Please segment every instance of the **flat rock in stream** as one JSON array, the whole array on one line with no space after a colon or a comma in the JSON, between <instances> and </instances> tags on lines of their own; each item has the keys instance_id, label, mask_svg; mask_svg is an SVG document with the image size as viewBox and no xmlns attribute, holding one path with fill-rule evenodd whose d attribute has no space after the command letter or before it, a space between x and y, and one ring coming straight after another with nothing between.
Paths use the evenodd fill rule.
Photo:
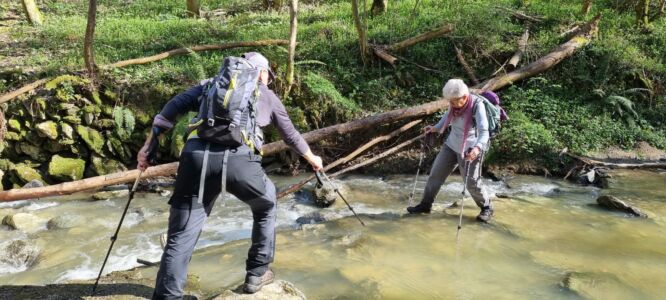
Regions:
<instances>
[{"instance_id":1,"label":"flat rock in stream","mask_svg":"<svg viewBox=\"0 0 666 300\"><path fill-rule=\"evenodd\" d=\"M629 205L624 202L613 196L608 195L604 195L597 198L597 203L601 206L613 210L622 212L627 213L633 216L644 218L649 217L639 209L633 206Z\"/></svg>"},{"instance_id":2,"label":"flat rock in stream","mask_svg":"<svg viewBox=\"0 0 666 300\"><path fill-rule=\"evenodd\" d=\"M219 295L211 299L214 300L303 300L307 299L304 293L297 289L292 283L282 280L277 280L273 283L265 286L258 292L254 294L245 294L242 290L242 284L233 290L226 290Z\"/></svg>"},{"instance_id":3,"label":"flat rock in stream","mask_svg":"<svg viewBox=\"0 0 666 300\"><path fill-rule=\"evenodd\" d=\"M19 230L30 233L35 232L41 230L45 228L45 224L44 220L38 217L28 213L18 213L5 216L2 221L2 224L9 226L12 230Z\"/></svg>"}]
</instances>

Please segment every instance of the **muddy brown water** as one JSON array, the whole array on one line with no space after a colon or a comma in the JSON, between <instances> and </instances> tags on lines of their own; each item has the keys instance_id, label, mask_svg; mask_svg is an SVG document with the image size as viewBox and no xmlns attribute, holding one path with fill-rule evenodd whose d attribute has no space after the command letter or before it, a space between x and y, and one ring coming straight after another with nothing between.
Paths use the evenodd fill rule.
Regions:
<instances>
[{"instance_id":1,"label":"muddy brown water","mask_svg":"<svg viewBox=\"0 0 666 300\"><path fill-rule=\"evenodd\" d=\"M506 194L509 198L495 199L496 216L491 224L479 224L473 220L478 211L470 197L466 200L460 242L456 244L456 230L459 208L440 205L429 215L407 216L403 214L413 177L408 175L379 177L349 176L340 181L346 188L347 197L368 226L362 227L341 202L328 209L345 217L320 224L300 227L295 220L300 216L317 211L306 195L298 194L279 203L276 260L272 267L279 278L292 282L311 299L480 299L578 299L582 297L597 299L663 299L666 290L666 172L615 171L611 188L606 190L575 185L560 180L529 176L517 176L509 181L511 189L503 183L486 181L488 192ZM0 229L0 250L17 238L35 243L42 250L37 263L30 267L0 261L0 285L48 284L95 278L127 198L87 201L88 194L57 200L48 199L0 204L0 217L22 211L33 215L35 220L29 231L10 230L5 226ZM242 282L251 226L250 210L237 199L230 199L223 204L218 204L207 222L189 271L199 276L202 291L209 295ZM161 253L159 237L166 229L168 198L155 194L139 194L134 200L104 273L137 267L136 258L158 261ZM650 219L640 219L599 208L594 200L602 193L608 193L639 207L649 215ZM438 195L437 204L451 202L460 198L461 182L454 176ZM46 222L56 216L79 216L79 224L70 229L46 230ZM301 178L273 177L278 186L285 186ZM572 274L582 275L570 280L575 292L565 288L562 282ZM143 277L154 278L156 267L142 270Z\"/></svg>"}]
</instances>

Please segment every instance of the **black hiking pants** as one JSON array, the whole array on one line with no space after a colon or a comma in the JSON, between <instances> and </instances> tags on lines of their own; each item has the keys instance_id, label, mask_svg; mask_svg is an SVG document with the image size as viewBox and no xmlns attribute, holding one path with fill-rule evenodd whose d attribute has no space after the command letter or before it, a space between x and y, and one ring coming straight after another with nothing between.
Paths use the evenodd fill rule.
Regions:
<instances>
[{"instance_id":1,"label":"black hiking pants","mask_svg":"<svg viewBox=\"0 0 666 300\"><path fill-rule=\"evenodd\" d=\"M168 225L168 236L157 276L153 299L182 299L183 290L187 277L188 266L193 251L206 219L209 215L222 186L223 155L225 150L229 151L226 184L227 191L249 205L253 215L253 225L251 239L251 245L246 262L246 272L259 277L264 274L273 260L275 244L276 202L276 190L274 184L269 180L261 166L261 158L246 146L230 149L220 145L210 144L202 202L198 198L204 153L207 142L197 138L188 140L181 154L174 192L169 202L171 206Z\"/></svg>"}]
</instances>

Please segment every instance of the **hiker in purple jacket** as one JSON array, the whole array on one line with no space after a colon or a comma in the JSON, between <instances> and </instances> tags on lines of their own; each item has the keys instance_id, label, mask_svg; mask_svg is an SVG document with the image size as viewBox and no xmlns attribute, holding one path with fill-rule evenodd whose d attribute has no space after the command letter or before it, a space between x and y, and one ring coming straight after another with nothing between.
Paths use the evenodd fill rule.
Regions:
<instances>
[{"instance_id":1,"label":"hiker in purple jacket","mask_svg":"<svg viewBox=\"0 0 666 300\"><path fill-rule=\"evenodd\" d=\"M424 192L422 200L418 205L406 208L409 213L429 213L435 198L443 184L457 165L463 178L467 177L467 189L481 211L477 217L478 221L487 222L492 218L493 212L491 201L481 185L480 178L483 155L489 148L489 127L484 102L476 95L470 93L466 84L461 79L450 79L443 88L443 97L450 101L450 108L436 125L428 126L424 129L426 133L442 133L450 126L451 131L436 158L431 169Z\"/></svg>"},{"instance_id":2,"label":"hiker in purple jacket","mask_svg":"<svg viewBox=\"0 0 666 300\"><path fill-rule=\"evenodd\" d=\"M168 236L157 276L153 299L182 299L189 261L206 219L209 215L216 200L226 185L226 190L248 205L252 211L254 221L251 236L251 245L246 262L246 275L243 290L248 293L255 293L265 285L273 281L274 275L268 264L273 262L275 246L276 204L277 206L276 188L261 167L261 145L256 143L251 147L245 144L237 147L232 147L208 142L198 137L196 132L192 132L189 136L180 156L180 160L173 194L169 201L171 206L168 224ZM256 52L249 52L242 56L259 71L259 98L257 102L256 124L262 128L271 124L275 126L285 143L310 163L315 170L322 169L322 159L314 154L291 122L283 104L274 92L267 87L272 74L267 58ZM199 110L205 88L212 79L207 79L171 99L154 119L153 126L165 131L172 128L178 116L188 112ZM148 152L149 139L139 152L138 159L138 168L143 170L148 167ZM221 182L226 175L226 183Z\"/></svg>"}]
</instances>

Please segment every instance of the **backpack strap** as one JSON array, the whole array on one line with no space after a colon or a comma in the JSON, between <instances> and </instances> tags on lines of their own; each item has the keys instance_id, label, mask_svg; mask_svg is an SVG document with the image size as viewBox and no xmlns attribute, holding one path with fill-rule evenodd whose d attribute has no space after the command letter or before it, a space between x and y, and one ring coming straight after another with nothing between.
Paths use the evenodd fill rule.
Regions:
<instances>
[{"instance_id":1,"label":"backpack strap","mask_svg":"<svg viewBox=\"0 0 666 300\"><path fill-rule=\"evenodd\" d=\"M229 151L230 150L225 150L224 152L223 159L223 163L221 179L221 189L216 199L216 203L218 201L224 201L224 196L226 192L227 174L229 152Z\"/></svg>"},{"instance_id":2,"label":"backpack strap","mask_svg":"<svg viewBox=\"0 0 666 300\"><path fill-rule=\"evenodd\" d=\"M197 200L199 204L203 204L204 190L207 167L210 149L210 143L206 141L206 145L204 153L201 171L200 178L200 182L198 194L198 198Z\"/></svg>"}]
</instances>

